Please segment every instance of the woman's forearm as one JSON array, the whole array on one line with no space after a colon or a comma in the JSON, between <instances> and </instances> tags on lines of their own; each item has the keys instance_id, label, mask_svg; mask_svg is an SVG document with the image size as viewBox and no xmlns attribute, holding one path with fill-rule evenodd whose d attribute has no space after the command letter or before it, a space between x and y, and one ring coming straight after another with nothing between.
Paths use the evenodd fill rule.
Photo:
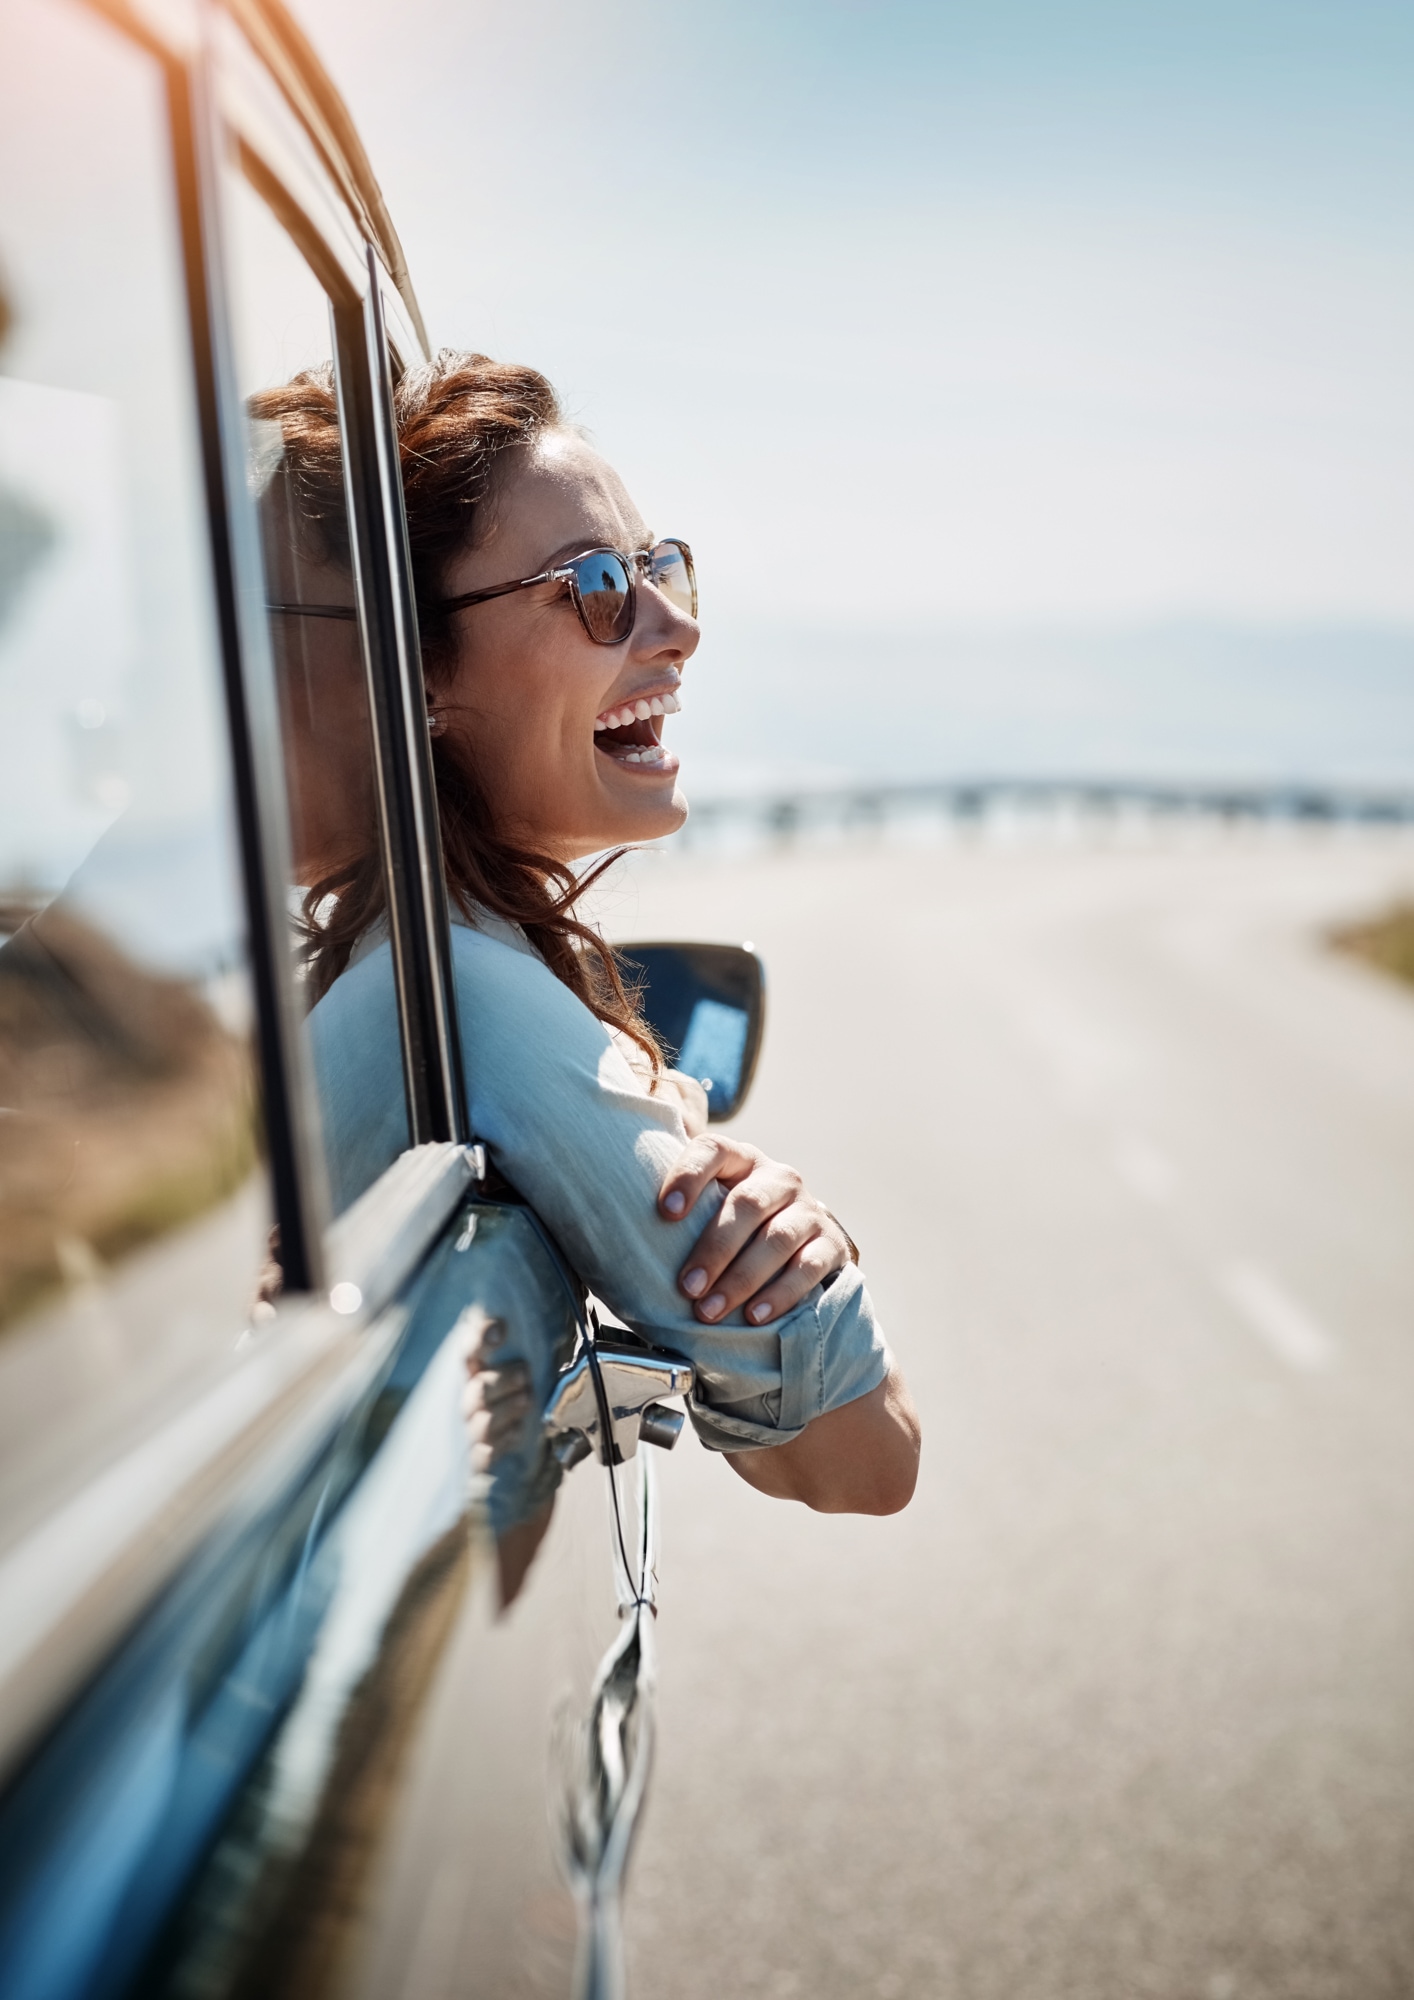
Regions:
<instances>
[{"instance_id":1,"label":"woman's forearm","mask_svg":"<svg viewBox=\"0 0 1414 2000\"><path fill-rule=\"evenodd\" d=\"M897 1364L891 1360L887 1377L867 1394L817 1417L791 1442L772 1448L724 1454L733 1470L755 1489L772 1497L796 1500L817 1511L884 1515L898 1512L908 1504L915 1488L922 1435L917 1414Z\"/></svg>"}]
</instances>

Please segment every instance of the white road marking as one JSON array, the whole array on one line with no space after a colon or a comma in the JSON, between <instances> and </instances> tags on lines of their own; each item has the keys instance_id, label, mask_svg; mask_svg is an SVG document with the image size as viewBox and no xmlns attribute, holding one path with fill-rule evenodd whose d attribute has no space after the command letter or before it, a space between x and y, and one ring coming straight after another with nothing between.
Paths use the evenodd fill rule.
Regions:
<instances>
[{"instance_id":1,"label":"white road marking","mask_svg":"<svg viewBox=\"0 0 1414 2000\"><path fill-rule=\"evenodd\" d=\"M1145 1139L1136 1135L1120 1135L1114 1142L1112 1157L1116 1170L1129 1187L1143 1199L1157 1205L1165 1204L1172 1198L1177 1180L1177 1172L1173 1164L1160 1150Z\"/></svg>"},{"instance_id":2,"label":"white road marking","mask_svg":"<svg viewBox=\"0 0 1414 2000\"><path fill-rule=\"evenodd\" d=\"M1291 1367L1308 1373L1331 1368L1339 1351L1333 1338L1262 1266L1247 1258L1231 1262L1218 1275L1218 1284L1232 1305L1277 1355Z\"/></svg>"}]
</instances>

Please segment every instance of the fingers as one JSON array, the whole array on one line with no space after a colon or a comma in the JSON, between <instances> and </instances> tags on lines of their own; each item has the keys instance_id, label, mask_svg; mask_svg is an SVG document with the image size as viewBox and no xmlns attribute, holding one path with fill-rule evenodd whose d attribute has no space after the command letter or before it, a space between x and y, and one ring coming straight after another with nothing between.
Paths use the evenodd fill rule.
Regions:
<instances>
[{"instance_id":1,"label":"fingers","mask_svg":"<svg viewBox=\"0 0 1414 2000\"><path fill-rule=\"evenodd\" d=\"M730 1186L747 1177L764 1158L757 1149L735 1140L703 1134L685 1146L660 1187L659 1210L668 1220L678 1220L689 1213L706 1188L715 1180Z\"/></svg>"},{"instance_id":2,"label":"fingers","mask_svg":"<svg viewBox=\"0 0 1414 2000\"><path fill-rule=\"evenodd\" d=\"M745 1303L745 1317L754 1325L765 1325L793 1310L811 1291L849 1261L848 1239L832 1215L803 1191L800 1197L774 1213L738 1255L715 1278L709 1289L700 1288L696 1317L714 1324ZM682 1282L686 1291L693 1273L688 1272Z\"/></svg>"},{"instance_id":3,"label":"fingers","mask_svg":"<svg viewBox=\"0 0 1414 2000\"><path fill-rule=\"evenodd\" d=\"M820 1218L808 1203L788 1202L761 1225L738 1253L715 1272L709 1289L703 1287L698 1302L698 1317L714 1323L772 1282L777 1282L820 1231ZM683 1287L690 1294L695 1273L689 1271L683 1279Z\"/></svg>"},{"instance_id":4,"label":"fingers","mask_svg":"<svg viewBox=\"0 0 1414 2000\"><path fill-rule=\"evenodd\" d=\"M523 1362L511 1362L504 1369L479 1373L468 1382L463 1401L463 1411L473 1448L474 1461L478 1470L484 1470L519 1443L532 1412L532 1387L529 1366Z\"/></svg>"},{"instance_id":5,"label":"fingers","mask_svg":"<svg viewBox=\"0 0 1414 2000\"><path fill-rule=\"evenodd\" d=\"M767 1325L793 1311L810 1293L849 1261L845 1246L833 1242L828 1231L823 1230L803 1245L777 1277L748 1299L744 1316L754 1325Z\"/></svg>"},{"instance_id":6,"label":"fingers","mask_svg":"<svg viewBox=\"0 0 1414 2000\"><path fill-rule=\"evenodd\" d=\"M506 1338L503 1323L489 1320L478 1329L467 1354L467 1383L463 1396L463 1409L478 1469L484 1469L517 1443L532 1408L533 1385L529 1363L516 1358L497 1364L494 1357Z\"/></svg>"},{"instance_id":7,"label":"fingers","mask_svg":"<svg viewBox=\"0 0 1414 2000\"><path fill-rule=\"evenodd\" d=\"M704 1229L678 1275L680 1288L693 1301L696 1318L714 1324L745 1303L750 1322L762 1326L793 1310L812 1290L850 1260L850 1241L832 1215L809 1194L796 1170L768 1159L756 1148L729 1138L704 1135L685 1146L660 1188L659 1211L669 1220L687 1215L713 1180L728 1190L717 1216Z\"/></svg>"},{"instance_id":8,"label":"fingers","mask_svg":"<svg viewBox=\"0 0 1414 2000\"><path fill-rule=\"evenodd\" d=\"M523 1360L513 1360L494 1370L481 1370L469 1380L464 1398L464 1406L468 1411L483 1408L496 1416L512 1404L529 1401L532 1385L529 1363Z\"/></svg>"},{"instance_id":9,"label":"fingers","mask_svg":"<svg viewBox=\"0 0 1414 2000\"><path fill-rule=\"evenodd\" d=\"M677 1100L685 1129L690 1140L706 1132L709 1116L709 1106L707 1092L699 1080L679 1071L667 1071L659 1078L658 1087L665 1095L670 1093Z\"/></svg>"},{"instance_id":10,"label":"fingers","mask_svg":"<svg viewBox=\"0 0 1414 2000\"><path fill-rule=\"evenodd\" d=\"M752 1290L772 1276L803 1241L802 1224L810 1220L809 1234L818 1229L824 1214L805 1192L798 1174L792 1169L764 1159L741 1181L728 1191L715 1218L703 1230L682 1269L679 1281L684 1292L704 1306L699 1316L714 1320L730 1307L726 1303L707 1309L716 1299L725 1272L760 1232ZM791 1219L768 1231L767 1227L785 1211L796 1211ZM774 1251L774 1265L768 1261Z\"/></svg>"}]
</instances>

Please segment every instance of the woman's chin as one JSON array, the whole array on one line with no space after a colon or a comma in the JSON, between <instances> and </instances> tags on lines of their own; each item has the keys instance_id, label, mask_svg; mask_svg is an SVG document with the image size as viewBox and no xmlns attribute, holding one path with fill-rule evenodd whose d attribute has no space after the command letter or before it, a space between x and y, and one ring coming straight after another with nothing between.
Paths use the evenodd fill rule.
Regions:
<instances>
[{"instance_id":1,"label":"woman's chin","mask_svg":"<svg viewBox=\"0 0 1414 2000\"><path fill-rule=\"evenodd\" d=\"M657 800L640 802L635 811L623 815L620 832L615 835L616 840L635 843L664 839L679 831L687 820L689 810L686 798L674 783L667 788Z\"/></svg>"},{"instance_id":2,"label":"woman's chin","mask_svg":"<svg viewBox=\"0 0 1414 2000\"><path fill-rule=\"evenodd\" d=\"M671 753L658 765L633 764L627 765L596 753L610 768L599 772L601 794L606 808L605 820L615 826L611 841L640 841L664 838L680 829L688 817L688 802L678 786L679 760Z\"/></svg>"}]
</instances>

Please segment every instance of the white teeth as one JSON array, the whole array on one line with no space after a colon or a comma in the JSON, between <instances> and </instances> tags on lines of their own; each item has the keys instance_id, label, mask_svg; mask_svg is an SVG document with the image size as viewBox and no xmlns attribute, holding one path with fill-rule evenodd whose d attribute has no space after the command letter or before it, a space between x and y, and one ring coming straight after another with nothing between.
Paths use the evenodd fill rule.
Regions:
<instances>
[{"instance_id":1,"label":"white teeth","mask_svg":"<svg viewBox=\"0 0 1414 2000\"><path fill-rule=\"evenodd\" d=\"M628 726L636 721L646 721L655 716L664 716L681 712L681 702L676 694L670 691L660 696L628 702L618 708L606 711L596 718L594 726L596 733Z\"/></svg>"}]
</instances>

